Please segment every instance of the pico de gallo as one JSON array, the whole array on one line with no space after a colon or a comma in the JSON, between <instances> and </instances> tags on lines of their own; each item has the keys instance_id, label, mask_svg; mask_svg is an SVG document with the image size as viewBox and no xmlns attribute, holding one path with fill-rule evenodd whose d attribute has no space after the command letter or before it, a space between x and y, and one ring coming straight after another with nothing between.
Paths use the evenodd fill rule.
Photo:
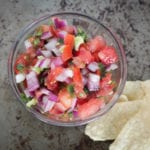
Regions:
<instances>
[{"instance_id":1,"label":"pico de gallo","mask_svg":"<svg viewBox=\"0 0 150 150\"><path fill-rule=\"evenodd\" d=\"M27 107L31 107L50 118L56 116L56 117L65 121L79 119L83 120L96 113L106 105L108 101L108 97L112 96L115 90L116 86L116 82L112 80L112 72L118 68L118 56L114 46L110 45L102 35L98 35L94 37L90 38L82 28L77 26L69 25L67 21L57 17L53 17L50 22L51 23L41 25L35 29L35 30L24 42L25 48L24 52L20 53L16 59L14 66L15 78L17 84L21 92L20 96L22 100L26 105Z\"/></svg>"}]
</instances>

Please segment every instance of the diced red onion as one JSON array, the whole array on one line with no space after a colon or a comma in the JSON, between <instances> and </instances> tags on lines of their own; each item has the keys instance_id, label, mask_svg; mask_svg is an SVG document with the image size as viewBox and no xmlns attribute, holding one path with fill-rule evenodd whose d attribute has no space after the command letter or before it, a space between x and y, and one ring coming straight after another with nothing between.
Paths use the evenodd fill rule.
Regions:
<instances>
[{"instance_id":1,"label":"diced red onion","mask_svg":"<svg viewBox=\"0 0 150 150\"><path fill-rule=\"evenodd\" d=\"M52 34L49 30L48 32L44 32L41 37L41 39L43 39L44 40L49 38L52 37Z\"/></svg>"},{"instance_id":2,"label":"diced red onion","mask_svg":"<svg viewBox=\"0 0 150 150\"><path fill-rule=\"evenodd\" d=\"M65 20L60 19L56 17L53 17L52 19L54 24L56 28L61 28L66 26L67 25L67 21Z\"/></svg>"},{"instance_id":3,"label":"diced red onion","mask_svg":"<svg viewBox=\"0 0 150 150\"><path fill-rule=\"evenodd\" d=\"M53 48L52 50L55 54L57 56L61 56L61 53L60 48L55 48L57 47Z\"/></svg>"},{"instance_id":4,"label":"diced red onion","mask_svg":"<svg viewBox=\"0 0 150 150\"><path fill-rule=\"evenodd\" d=\"M74 109L77 103L77 98L75 97L72 102L70 109L69 108L68 112L72 112Z\"/></svg>"},{"instance_id":5,"label":"diced red onion","mask_svg":"<svg viewBox=\"0 0 150 150\"><path fill-rule=\"evenodd\" d=\"M106 71L109 71L114 70L118 68L118 65L116 64L113 64L109 65L106 69Z\"/></svg>"},{"instance_id":6,"label":"diced red onion","mask_svg":"<svg viewBox=\"0 0 150 150\"><path fill-rule=\"evenodd\" d=\"M56 102L58 101L58 96L57 96L50 91L48 97L49 100Z\"/></svg>"},{"instance_id":7,"label":"diced red onion","mask_svg":"<svg viewBox=\"0 0 150 150\"><path fill-rule=\"evenodd\" d=\"M73 110L73 115L74 117L78 117L78 111L76 109L74 112Z\"/></svg>"},{"instance_id":8,"label":"diced red onion","mask_svg":"<svg viewBox=\"0 0 150 150\"><path fill-rule=\"evenodd\" d=\"M97 62L90 62L92 63L88 64L88 69L93 72L94 72L99 69Z\"/></svg>"},{"instance_id":9,"label":"diced red onion","mask_svg":"<svg viewBox=\"0 0 150 150\"><path fill-rule=\"evenodd\" d=\"M34 91L38 88L39 88L39 84L38 79L35 72L33 71L30 72L30 73L26 75L27 85L27 89L28 87L29 92Z\"/></svg>"},{"instance_id":10,"label":"diced red onion","mask_svg":"<svg viewBox=\"0 0 150 150\"><path fill-rule=\"evenodd\" d=\"M30 41L29 40L25 40L24 43L26 49L30 48L31 46L32 48L32 45Z\"/></svg>"},{"instance_id":11,"label":"diced red onion","mask_svg":"<svg viewBox=\"0 0 150 150\"><path fill-rule=\"evenodd\" d=\"M89 72L88 81L88 87L89 91L95 91L99 90L100 86L100 76L96 74L90 73Z\"/></svg>"},{"instance_id":12,"label":"diced red onion","mask_svg":"<svg viewBox=\"0 0 150 150\"><path fill-rule=\"evenodd\" d=\"M45 68L49 68L50 66L50 64L51 60L47 58L45 59L43 59L40 64L39 67L43 69Z\"/></svg>"},{"instance_id":13,"label":"diced red onion","mask_svg":"<svg viewBox=\"0 0 150 150\"><path fill-rule=\"evenodd\" d=\"M39 105L42 109L44 113L50 111L53 107L55 104L55 102L54 101L50 101L48 98L48 96L43 96L41 104L40 102Z\"/></svg>"},{"instance_id":14,"label":"diced red onion","mask_svg":"<svg viewBox=\"0 0 150 150\"><path fill-rule=\"evenodd\" d=\"M87 75L88 71L89 73L88 69L84 68L81 70L82 75Z\"/></svg>"},{"instance_id":15,"label":"diced red onion","mask_svg":"<svg viewBox=\"0 0 150 150\"><path fill-rule=\"evenodd\" d=\"M84 86L87 84L88 80L86 77L82 76L82 81Z\"/></svg>"},{"instance_id":16,"label":"diced red onion","mask_svg":"<svg viewBox=\"0 0 150 150\"><path fill-rule=\"evenodd\" d=\"M15 76L16 80L16 83L20 83L25 80L25 74L21 73L20 73Z\"/></svg>"},{"instance_id":17,"label":"diced red onion","mask_svg":"<svg viewBox=\"0 0 150 150\"><path fill-rule=\"evenodd\" d=\"M49 95L50 91L45 88L42 88L41 91L42 94Z\"/></svg>"},{"instance_id":18,"label":"diced red onion","mask_svg":"<svg viewBox=\"0 0 150 150\"><path fill-rule=\"evenodd\" d=\"M56 48L56 46L57 40L58 39L54 38L50 40L45 46L48 50L53 51L51 50Z\"/></svg>"},{"instance_id":19,"label":"diced red onion","mask_svg":"<svg viewBox=\"0 0 150 150\"><path fill-rule=\"evenodd\" d=\"M60 58L62 57L54 57L56 58L52 59L51 64L51 69L53 69L57 67L62 65L63 63L62 59Z\"/></svg>"},{"instance_id":20,"label":"diced red onion","mask_svg":"<svg viewBox=\"0 0 150 150\"><path fill-rule=\"evenodd\" d=\"M67 32L62 30L63 31L59 31L57 35L58 35L59 38L64 39L65 35L66 37Z\"/></svg>"},{"instance_id":21,"label":"diced red onion","mask_svg":"<svg viewBox=\"0 0 150 150\"><path fill-rule=\"evenodd\" d=\"M71 69L67 68L64 70L64 73L67 77L72 78L73 76L73 71Z\"/></svg>"},{"instance_id":22,"label":"diced red onion","mask_svg":"<svg viewBox=\"0 0 150 150\"><path fill-rule=\"evenodd\" d=\"M42 55L41 49L38 49L36 52L37 57L38 56Z\"/></svg>"},{"instance_id":23,"label":"diced red onion","mask_svg":"<svg viewBox=\"0 0 150 150\"><path fill-rule=\"evenodd\" d=\"M62 73L56 77L56 80L62 82L66 81L68 77L69 78L72 78L73 76L73 71L71 69L67 68L68 69L64 69Z\"/></svg>"},{"instance_id":24,"label":"diced red onion","mask_svg":"<svg viewBox=\"0 0 150 150\"><path fill-rule=\"evenodd\" d=\"M24 91L24 95L25 94L27 98L32 97L33 97L33 93L31 91L30 93L28 89L25 89Z\"/></svg>"},{"instance_id":25,"label":"diced red onion","mask_svg":"<svg viewBox=\"0 0 150 150\"><path fill-rule=\"evenodd\" d=\"M50 57L52 55L51 52L52 51L45 50L41 50L41 54L45 57Z\"/></svg>"}]
</instances>

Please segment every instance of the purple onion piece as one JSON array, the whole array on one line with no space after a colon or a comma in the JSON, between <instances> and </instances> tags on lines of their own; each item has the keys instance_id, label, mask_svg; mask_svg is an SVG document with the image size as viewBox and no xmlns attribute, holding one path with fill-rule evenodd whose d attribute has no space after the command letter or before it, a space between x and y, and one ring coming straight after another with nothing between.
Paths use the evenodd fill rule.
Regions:
<instances>
[{"instance_id":1,"label":"purple onion piece","mask_svg":"<svg viewBox=\"0 0 150 150\"><path fill-rule=\"evenodd\" d=\"M58 96L57 96L50 91L48 97L49 100L52 101L57 102L58 100Z\"/></svg>"},{"instance_id":2,"label":"purple onion piece","mask_svg":"<svg viewBox=\"0 0 150 150\"><path fill-rule=\"evenodd\" d=\"M35 72L33 71L30 72L30 73L26 75L27 85L27 87L29 91L30 92L35 91L38 87L39 89L39 84L38 79Z\"/></svg>"},{"instance_id":3,"label":"purple onion piece","mask_svg":"<svg viewBox=\"0 0 150 150\"><path fill-rule=\"evenodd\" d=\"M50 31L48 32L44 32L41 37L41 39L43 39L44 40L49 38L52 37L52 33Z\"/></svg>"},{"instance_id":4,"label":"purple onion piece","mask_svg":"<svg viewBox=\"0 0 150 150\"><path fill-rule=\"evenodd\" d=\"M66 37L67 32L62 30L63 31L59 31L58 34L58 36L59 38L64 39L65 35Z\"/></svg>"},{"instance_id":5,"label":"purple onion piece","mask_svg":"<svg viewBox=\"0 0 150 150\"><path fill-rule=\"evenodd\" d=\"M107 72L113 70L117 69L118 67L118 65L116 64L112 64L110 65L106 68L106 70Z\"/></svg>"},{"instance_id":6,"label":"purple onion piece","mask_svg":"<svg viewBox=\"0 0 150 150\"><path fill-rule=\"evenodd\" d=\"M100 86L100 76L96 74L90 73L89 72L88 81L88 87L89 91L95 91L99 90Z\"/></svg>"},{"instance_id":7,"label":"purple onion piece","mask_svg":"<svg viewBox=\"0 0 150 150\"><path fill-rule=\"evenodd\" d=\"M52 20L56 28L61 28L67 26L67 21L56 17L53 17Z\"/></svg>"},{"instance_id":8,"label":"purple onion piece","mask_svg":"<svg viewBox=\"0 0 150 150\"><path fill-rule=\"evenodd\" d=\"M69 110L68 111L68 112L72 112L74 109L77 103L77 98L75 97L72 102L72 104Z\"/></svg>"},{"instance_id":9,"label":"purple onion piece","mask_svg":"<svg viewBox=\"0 0 150 150\"><path fill-rule=\"evenodd\" d=\"M95 72L99 69L97 62L90 62L92 63L88 64L88 67L87 67L90 71Z\"/></svg>"}]
</instances>

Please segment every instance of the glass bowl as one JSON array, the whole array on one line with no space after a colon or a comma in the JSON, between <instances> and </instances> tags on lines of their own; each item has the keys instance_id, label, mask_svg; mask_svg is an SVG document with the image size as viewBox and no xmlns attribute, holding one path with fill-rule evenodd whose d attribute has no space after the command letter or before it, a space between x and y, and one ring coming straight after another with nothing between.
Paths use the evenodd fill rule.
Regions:
<instances>
[{"instance_id":1,"label":"glass bowl","mask_svg":"<svg viewBox=\"0 0 150 150\"><path fill-rule=\"evenodd\" d=\"M10 82L14 92L17 97L18 101L20 101L28 111L40 120L48 124L59 126L77 126L86 124L100 117L110 110L112 106L116 103L124 87L126 79L127 71L127 66L126 59L124 51L120 42L114 33L107 27L97 20L89 16L82 14L70 12L60 12L62 13L49 14L38 19L34 21L23 29L18 36L11 49L8 61L8 73ZM70 121L66 121L54 119L51 119L40 113L34 109L32 108L27 108L25 104L25 103L22 102L19 89L15 81L15 77L14 73L13 68L17 55L21 52L25 50L24 45L24 41L35 29L38 26L48 22L51 17L61 17L59 18L65 19L71 24L76 25L74 26L79 26L85 30L89 37L92 37L98 35L103 35L107 42L115 47L119 58L118 66L119 66L117 70L113 72L113 80L115 80L117 84L117 86L116 90L111 98L111 100L106 104L104 108L103 108L95 114L84 120L78 120L80 119Z\"/></svg>"}]
</instances>

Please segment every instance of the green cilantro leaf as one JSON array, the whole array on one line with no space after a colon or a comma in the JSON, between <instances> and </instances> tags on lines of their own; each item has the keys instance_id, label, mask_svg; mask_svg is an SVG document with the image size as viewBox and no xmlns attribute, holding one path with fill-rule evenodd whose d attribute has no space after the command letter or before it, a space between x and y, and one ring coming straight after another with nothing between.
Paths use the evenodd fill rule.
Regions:
<instances>
[{"instance_id":1,"label":"green cilantro leaf","mask_svg":"<svg viewBox=\"0 0 150 150\"><path fill-rule=\"evenodd\" d=\"M67 86L67 90L72 96L74 93L74 86L70 84L70 85Z\"/></svg>"},{"instance_id":2,"label":"green cilantro leaf","mask_svg":"<svg viewBox=\"0 0 150 150\"><path fill-rule=\"evenodd\" d=\"M18 64L17 67L18 72L19 71L23 71L24 69L24 65L22 64Z\"/></svg>"},{"instance_id":3,"label":"green cilantro leaf","mask_svg":"<svg viewBox=\"0 0 150 150\"><path fill-rule=\"evenodd\" d=\"M82 30L84 29L78 28L77 31L77 36L81 36L86 42L87 39L87 34Z\"/></svg>"}]
</instances>

